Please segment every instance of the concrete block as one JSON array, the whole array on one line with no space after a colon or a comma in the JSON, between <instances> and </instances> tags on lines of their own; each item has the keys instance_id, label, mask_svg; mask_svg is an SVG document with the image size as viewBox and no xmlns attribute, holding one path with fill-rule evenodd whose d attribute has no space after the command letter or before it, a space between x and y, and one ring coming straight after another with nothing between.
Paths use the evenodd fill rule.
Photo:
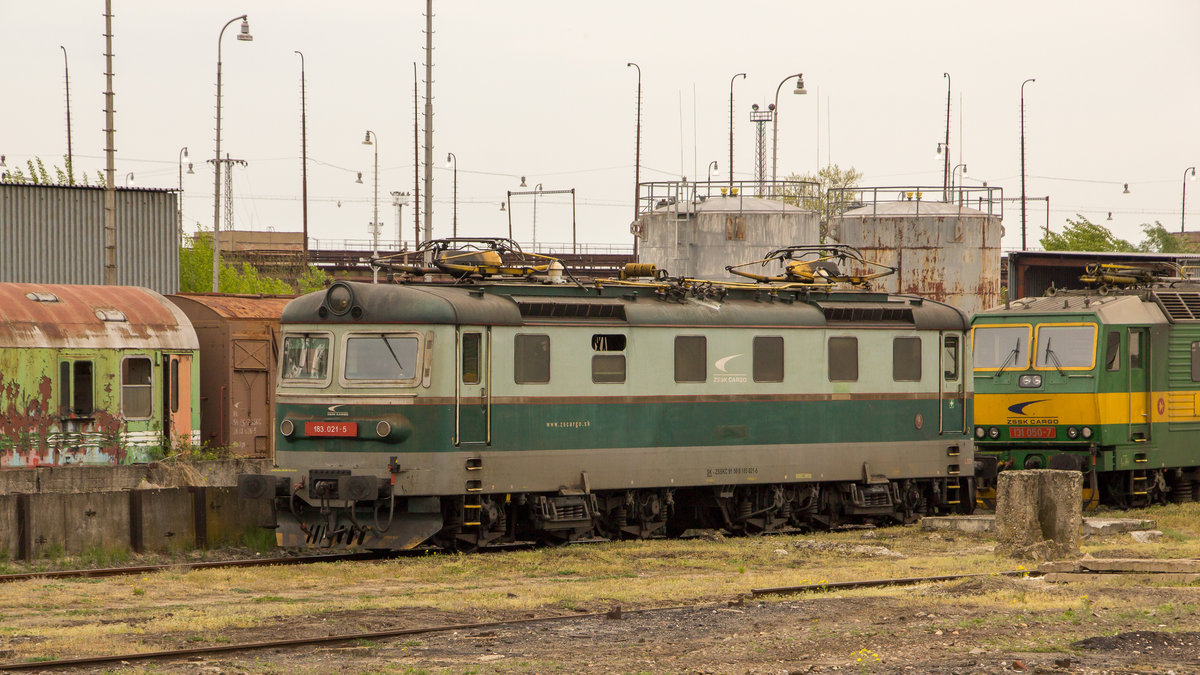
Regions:
<instances>
[{"instance_id":1,"label":"concrete block","mask_svg":"<svg viewBox=\"0 0 1200 675\"><path fill-rule=\"evenodd\" d=\"M920 526L923 531L955 531L969 533L980 533L989 532L994 529L995 517L990 515L971 515L967 516L945 516L925 517L921 518Z\"/></svg>"},{"instance_id":2,"label":"concrete block","mask_svg":"<svg viewBox=\"0 0 1200 675\"><path fill-rule=\"evenodd\" d=\"M1082 474L1075 471L1045 470L1003 471L998 478L996 515L995 519L999 551L1013 557L1037 560L1048 560L1079 555L1079 543L1082 520L1082 506L1081 502Z\"/></svg>"},{"instance_id":3,"label":"concrete block","mask_svg":"<svg viewBox=\"0 0 1200 675\"><path fill-rule=\"evenodd\" d=\"M29 559L60 554L75 554L94 549L128 549L130 544L129 507L127 492L96 492L73 494L33 494L20 496L24 499L22 557Z\"/></svg>"},{"instance_id":4,"label":"concrete block","mask_svg":"<svg viewBox=\"0 0 1200 675\"><path fill-rule=\"evenodd\" d=\"M1139 543L1149 543L1161 539L1163 535L1162 531L1154 530L1143 530L1143 531L1130 532L1132 538Z\"/></svg>"},{"instance_id":5,"label":"concrete block","mask_svg":"<svg viewBox=\"0 0 1200 675\"><path fill-rule=\"evenodd\" d=\"M38 478L38 473L36 469L31 468L7 469L0 470L0 495L37 492Z\"/></svg>"},{"instance_id":6,"label":"concrete block","mask_svg":"<svg viewBox=\"0 0 1200 675\"><path fill-rule=\"evenodd\" d=\"M156 551L179 551L194 548L196 540L195 531L195 498L185 487L164 489L134 490L129 493L130 503L131 546L135 552Z\"/></svg>"},{"instance_id":7,"label":"concrete block","mask_svg":"<svg viewBox=\"0 0 1200 675\"><path fill-rule=\"evenodd\" d=\"M11 560L19 558L19 536L17 524L17 495L0 494L0 560Z\"/></svg>"},{"instance_id":8,"label":"concrete block","mask_svg":"<svg viewBox=\"0 0 1200 675\"><path fill-rule=\"evenodd\" d=\"M197 544L210 547L240 544L247 532L273 524L271 505L267 500L241 500L238 496L236 487L207 487L192 489L198 495L203 508L203 528L204 538Z\"/></svg>"},{"instance_id":9,"label":"concrete block","mask_svg":"<svg viewBox=\"0 0 1200 675\"><path fill-rule=\"evenodd\" d=\"M1156 521L1131 518L1084 518L1082 533L1086 535L1101 535L1152 529L1156 526Z\"/></svg>"}]
</instances>

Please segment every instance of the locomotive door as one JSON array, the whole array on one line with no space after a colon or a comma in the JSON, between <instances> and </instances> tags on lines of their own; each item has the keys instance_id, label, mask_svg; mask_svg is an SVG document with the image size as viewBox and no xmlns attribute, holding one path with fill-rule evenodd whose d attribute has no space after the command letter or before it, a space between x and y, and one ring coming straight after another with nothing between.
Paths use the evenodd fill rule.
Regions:
<instances>
[{"instance_id":1,"label":"locomotive door","mask_svg":"<svg viewBox=\"0 0 1200 675\"><path fill-rule=\"evenodd\" d=\"M491 347L490 330L485 327L460 327L456 335L456 362L455 445L490 445L491 407Z\"/></svg>"},{"instance_id":2,"label":"locomotive door","mask_svg":"<svg viewBox=\"0 0 1200 675\"><path fill-rule=\"evenodd\" d=\"M957 334L941 334L941 352L939 379L939 433L963 433L966 429L966 415L964 377L962 365L962 336Z\"/></svg>"},{"instance_id":3,"label":"locomotive door","mask_svg":"<svg viewBox=\"0 0 1200 675\"><path fill-rule=\"evenodd\" d=\"M170 446L181 444L189 444L193 442L191 386L191 354L167 354L163 362L164 376L164 442Z\"/></svg>"},{"instance_id":4,"label":"locomotive door","mask_svg":"<svg viewBox=\"0 0 1200 675\"><path fill-rule=\"evenodd\" d=\"M1140 328L1129 328L1127 337L1128 341L1128 359L1129 441L1144 442L1150 438L1150 403L1151 393L1149 371L1150 346L1147 330Z\"/></svg>"}]
</instances>

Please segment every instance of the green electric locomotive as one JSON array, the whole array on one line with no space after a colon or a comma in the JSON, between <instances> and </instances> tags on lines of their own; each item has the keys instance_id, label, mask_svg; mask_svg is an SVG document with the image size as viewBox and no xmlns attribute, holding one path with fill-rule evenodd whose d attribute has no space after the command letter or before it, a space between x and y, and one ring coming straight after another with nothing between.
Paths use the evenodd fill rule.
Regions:
<instances>
[{"instance_id":1,"label":"green electric locomotive","mask_svg":"<svg viewBox=\"0 0 1200 675\"><path fill-rule=\"evenodd\" d=\"M279 544L400 549L429 545L460 549L507 541L565 541L586 537L649 537L700 527L749 532L828 526L847 521L910 521L920 514L973 508L970 366L964 355L967 321L962 312L938 302L847 287L867 280L842 276L836 264L854 251L788 248L767 257L784 263L780 275L740 283L668 278L650 266L631 267L629 276L585 285L565 277L560 263L529 257L507 240L451 240L429 243L421 265L395 266L412 276L437 273L453 283L336 284L292 301L283 312L281 363L275 408L276 468L272 474L240 476L242 497L275 501Z\"/></svg>"}]
</instances>

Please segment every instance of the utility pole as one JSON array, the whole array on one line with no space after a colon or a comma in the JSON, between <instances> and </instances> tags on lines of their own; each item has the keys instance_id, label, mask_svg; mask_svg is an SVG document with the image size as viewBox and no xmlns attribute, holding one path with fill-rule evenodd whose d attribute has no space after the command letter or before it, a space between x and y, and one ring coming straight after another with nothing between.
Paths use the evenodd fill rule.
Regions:
<instances>
[{"instance_id":1,"label":"utility pole","mask_svg":"<svg viewBox=\"0 0 1200 675\"><path fill-rule=\"evenodd\" d=\"M950 189L950 145L949 140L950 134L951 108L951 79L949 73L943 73L947 80L946 132L945 134L944 157L944 182L943 186L945 202Z\"/></svg>"},{"instance_id":2,"label":"utility pole","mask_svg":"<svg viewBox=\"0 0 1200 675\"><path fill-rule=\"evenodd\" d=\"M433 202L432 198L433 130L432 82L433 22L433 0L426 0L426 41L425 54L426 58L424 118L424 183L425 187L424 202L425 209L424 218L425 241L432 239L432 224Z\"/></svg>"},{"instance_id":3,"label":"utility pole","mask_svg":"<svg viewBox=\"0 0 1200 675\"><path fill-rule=\"evenodd\" d=\"M1025 123L1024 114L1025 110L1024 101L1024 87L1027 83L1037 81L1033 78L1028 78L1022 84L1020 90L1021 94L1020 101L1021 108L1020 112L1021 128L1020 147L1021 153L1021 250L1027 250L1026 229L1026 185L1025 178L1026 174L1025 155Z\"/></svg>"},{"instance_id":4,"label":"utility pole","mask_svg":"<svg viewBox=\"0 0 1200 675\"><path fill-rule=\"evenodd\" d=\"M306 130L306 100L304 54L296 49L295 53L301 57L301 82L302 104L302 199L303 241L302 247L303 263L306 268L309 262L308 247L308 211L307 188L307 153Z\"/></svg>"},{"instance_id":5,"label":"utility pole","mask_svg":"<svg viewBox=\"0 0 1200 675\"><path fill-rule=\"evenodd\" d=\"M115 196L114 99L112 80L113 76L112 63L112 17L111 0L105 0L105 32L106 84L105 97L106 133L105 208L104 243L104 284L109 285L117 285Z\"/></svg>"},{"instance_id":6,"label":"utility pole","mask_svg":"<svg viewBox=\"0 0 1200 675\"><path fill-rule=\"evenodd\" d=\"M66 110L67 132L67 140L68 150L66 162L66 170L69 184L74 185L73 160L72 137L71 124L69 71L68 56L64 46L60 46L64 56L65 87L66 93Z\"/></svg>"}]
</instances>

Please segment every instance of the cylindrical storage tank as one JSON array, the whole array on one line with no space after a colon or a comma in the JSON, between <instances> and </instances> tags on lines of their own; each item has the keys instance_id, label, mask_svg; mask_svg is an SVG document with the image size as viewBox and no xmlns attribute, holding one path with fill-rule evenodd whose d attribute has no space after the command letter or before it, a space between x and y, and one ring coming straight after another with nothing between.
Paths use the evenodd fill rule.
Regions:
<instances>
[{"instance_id":1,"label":"cylindrical storage tank","mask_svg":"<svg viewBox=\"0 0 1200 675\"><path fill-rule=\"evenodd\" d=\"M725 267L760 259L771 250L785 246L818 244L819 222L816 212L772 199L735 196L715 196L684 203L656 204L652 210L642 213L632 229L640 238L639 262L654 264L671 275L714 280L745 280L728 273Z\"/></svg>"},{"instance_id":2,"label":"cylindrical storage tank","mask_svg":"<svg viewBox=\"0 0 1200 675\"><path fill-rule=\"evenodd\" d=\"M1001 216L950 203L916 200L880 202L849 210L832 219L830 233L836 241L859 249L864 258L897 268L894 274L875 280L872 287L882 291L911 294L947 303L970 315L1000 303ZM871 273L878 270L854 269L860 273Z\"/></svg>"}]
</instances>

